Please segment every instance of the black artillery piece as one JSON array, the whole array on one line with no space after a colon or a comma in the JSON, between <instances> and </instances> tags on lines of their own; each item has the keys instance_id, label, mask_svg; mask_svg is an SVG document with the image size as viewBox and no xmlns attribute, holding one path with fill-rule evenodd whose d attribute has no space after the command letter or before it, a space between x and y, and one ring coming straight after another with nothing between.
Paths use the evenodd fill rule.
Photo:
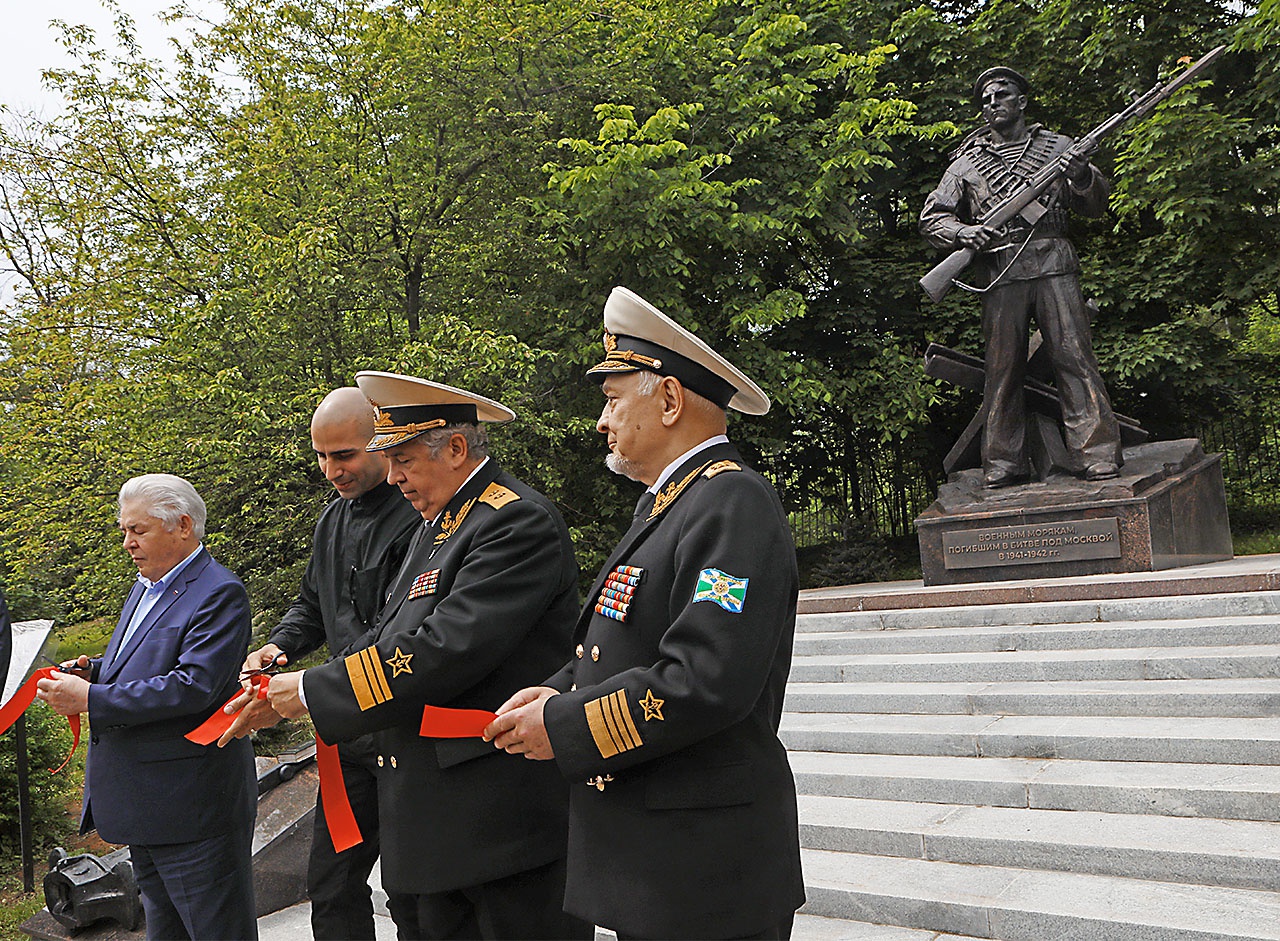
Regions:
<instances>
[{"instance_id":1,"label":"black artillery piece","mask_svg":"<svg viewBox=\"0 0 1280 941\"><path fill-rule=\"evenodd\" d=\"M1044 480L1055 470L1078 474L1079 468L1073 467L1062 439L1061 428L1061 406L1056 389L1051 385L1048 367L1042 352L1041 334L1037 331L1029 340L1027 373L1024 384L1028 418L1027 434L1029 456L1037 478ZM983 394L985 373L983 359L930 342L925 354L925 371L930 376ZM949 475L957 471L981 466L981 446L987 408L984 402L943 460L944 471ZM1122 443L1126 448L1147 441L1150 435L1135 419L1116 413Z\"/></svg>"}]
</instances>

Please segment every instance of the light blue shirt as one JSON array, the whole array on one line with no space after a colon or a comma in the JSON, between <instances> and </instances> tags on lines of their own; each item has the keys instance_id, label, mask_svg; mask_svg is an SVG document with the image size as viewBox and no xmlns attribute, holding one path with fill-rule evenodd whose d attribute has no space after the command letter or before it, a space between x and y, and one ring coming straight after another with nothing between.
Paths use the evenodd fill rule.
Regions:
<instances>
[{"instance_id":1,"label":"light blue shirt","mask_svg":"<svg viewBox=\"0 0 1280 941\"><path fill-rule=\"evenodd\" d=\"M145 590L133 612L115 655L117 659L137 629L177 577L192 561L202 548L202 544L198 544L195 550L172 568L158 580L154 582L139 574L136 579L144 586Z\"/></svg>"}]
</instances>

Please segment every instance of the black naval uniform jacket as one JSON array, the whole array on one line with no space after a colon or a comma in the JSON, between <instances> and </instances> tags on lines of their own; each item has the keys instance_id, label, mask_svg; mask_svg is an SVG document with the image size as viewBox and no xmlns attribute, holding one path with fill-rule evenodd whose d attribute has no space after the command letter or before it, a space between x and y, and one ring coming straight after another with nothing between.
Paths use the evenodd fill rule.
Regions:
<instances>
[{"instance_id":1,"label":"black naval uniform jacket","mask_svg":"<svg viewBox=\"0 0 1280 941\"><path fill-rule=\"evenodd\" d=\"M377 730L382 874L387 892L420 894L466 888L549 863L565 855L568 789L553 764L507 754L480 739L427 739L418 735L424 705L494 710L519 689L535 685L565 660L577 607L577 567L568 531L557 510L544 496L506 473L491 459L452 499L434 526L423 525L411 546L374 631L375 644L305 673L305 695L318 735L329 743Z\"/></svg>"},{"instance_id":2,"label":"black naval uniform jacket","mask_svg":"<svg viewBox=\"0 0 1280 941\"><path fill-rule=\"evenodd\" d=\"M326 643L331 656L339 656L363 640L373 624L405 556L409 542L421 527L422 517L394 486L383 481L362 495L351 500L335 497L324 508L315 527L312 551L296 599L267 639L285 651L293 663Z\"/></svg>"},{"instance_id":3,"label":"black naval uniform jacket","mask_svg":"<svg viewBox=\"0 0 1280 941\"><path fill-rule=\"evenodd\" d=\"M726 938L762 931L789 916L803 901L794 779L777 733L791 657L798 585L794 544L778 497L768 482L745 466L731 444L718 444L689 458L659 492L651 516L641 513L597 577L576 626L574 658L546 683L561 692L547 701L544 717L557 765L570 782L570 821L566 911L622 933L659 938Z\"/></svg>"}]
</instances>

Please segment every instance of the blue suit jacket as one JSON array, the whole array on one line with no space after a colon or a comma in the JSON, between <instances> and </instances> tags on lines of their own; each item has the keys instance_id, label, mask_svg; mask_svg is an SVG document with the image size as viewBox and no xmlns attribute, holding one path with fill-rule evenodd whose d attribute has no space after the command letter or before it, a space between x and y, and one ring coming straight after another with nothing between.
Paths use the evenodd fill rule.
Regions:
<instances>
[{"instance_id":1,"label":"blue suit jacket","mask_svg":"<svg viewBox=\"0 0 1280 941\"><path fill-rule=\"evenodd\" d=\"M251 630L248 596L240 580L202 549L145 617L123 649L118 649L129 620L145 589L135 581L104 656L92 663L89 711L90 731L81 832L95 828L106 842L151 845L191 842L251 824L256 811L256 788L252 750L248 738L233 742L224 749L195 745L183 737L223 704L238 687L238 674L247 650Z\"/></svg>"}]
</instances>

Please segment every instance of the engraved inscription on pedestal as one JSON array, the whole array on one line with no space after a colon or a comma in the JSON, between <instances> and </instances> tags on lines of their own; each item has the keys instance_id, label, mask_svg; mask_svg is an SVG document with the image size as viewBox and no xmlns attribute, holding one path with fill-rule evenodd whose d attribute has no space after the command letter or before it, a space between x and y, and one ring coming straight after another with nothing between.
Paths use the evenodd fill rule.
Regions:
<instances>
[{"instance_id":1,"label":"engraved inscription on pedestal","mask_svg":"<svg viewBox=\"0 0 1280 941\"><path fill-rule=\"evenodd\" d=\"M944 565L948 569L956 569L1112 558L1120 558L1119 520L1116 516L1092 519L1064 520L1031 525L1022 525L942 533Z\"/></svg>"}]
</instances>

